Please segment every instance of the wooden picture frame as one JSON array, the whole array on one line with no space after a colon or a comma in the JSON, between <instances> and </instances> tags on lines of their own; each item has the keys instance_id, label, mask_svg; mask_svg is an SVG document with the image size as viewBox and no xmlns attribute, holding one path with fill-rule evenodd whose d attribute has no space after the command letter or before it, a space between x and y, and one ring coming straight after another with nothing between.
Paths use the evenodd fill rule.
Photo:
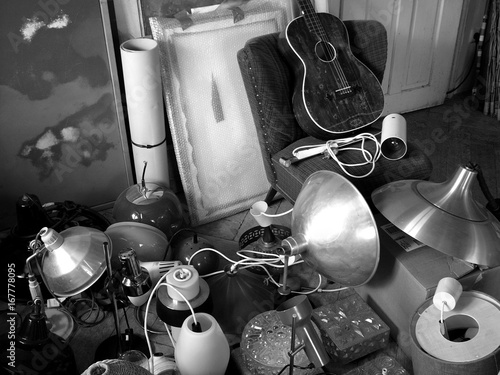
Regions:
<instances>
[{"instance_id":1,"label":"wooden picture frame","mask_svg":"<svg viewBox=\"0 0 500 375\"><path fill-rule=\"evenodd\" d=\"M0 25L3 37L1 46L3 53L0 76L0 172L3 181L0 185L0 229L16 225L15 202L25 193L37 195L42 203L68 200L97 209L111 205L121 192L133 183L129 146L115 56L108 0L56 2L36 2L20 0L3 9Z\"/></svg>"}]
</instances>

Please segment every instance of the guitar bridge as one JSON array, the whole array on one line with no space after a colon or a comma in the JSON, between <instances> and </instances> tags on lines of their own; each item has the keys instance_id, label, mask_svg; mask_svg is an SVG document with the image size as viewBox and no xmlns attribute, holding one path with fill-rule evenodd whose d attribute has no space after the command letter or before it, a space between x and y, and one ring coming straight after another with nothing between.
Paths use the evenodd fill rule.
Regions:
<instances>
[{"instance_id":1,"label":"guitar bridge","mask_svg":"<svg viewBox=\"0 0 500 375\"><path fill-rule=\"evenodd\" d=\"M332 92L327 93L326 98L331 101L335 99L336 100L340 100L351 97L351 96L355 95L357 90L357 86L349 86L341 88L340 88L336 90L332 93Z\"/></svg>"},{"instance_id":2,"label":"guitar bridge","mask_svg":"<svg viewBox=\"0 0 500 375\"><path fill-rule=\"evenodd\" d=\"M351 87L352 86L348 86L346 87L335 90L337 91L334 92L344 94L351 93L353 91Z\"/></svg>"}]
</instances>

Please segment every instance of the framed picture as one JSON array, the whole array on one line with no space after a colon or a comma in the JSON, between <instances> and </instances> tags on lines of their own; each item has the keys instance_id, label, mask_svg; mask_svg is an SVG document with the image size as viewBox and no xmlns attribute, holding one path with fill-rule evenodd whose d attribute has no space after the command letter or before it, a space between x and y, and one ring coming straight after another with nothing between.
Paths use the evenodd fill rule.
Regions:
<instances>
[{"instance_id":1,"label":"framed picture","mask_svg":"<svg viewBox=\"0 0 500 375\"><path fill-rule=\"evenodd\" d=\"M2 56L0 74L0 173L2 179L0 186L0 228L12 227L16 222L15 209L16 201L25 193L37 195L42 203L68 200L95 208L110 205L133 181L130 156L111 30L107 0L37 2L26 0L20 0L2 8L0 27Z\"/></svg>"}]
</instances>

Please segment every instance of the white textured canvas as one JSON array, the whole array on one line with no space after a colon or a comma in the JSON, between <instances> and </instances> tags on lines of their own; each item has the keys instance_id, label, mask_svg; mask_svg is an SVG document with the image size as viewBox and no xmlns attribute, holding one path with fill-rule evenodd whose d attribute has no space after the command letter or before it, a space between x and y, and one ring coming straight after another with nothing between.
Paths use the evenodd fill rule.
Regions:
<instances>
[{"instance_id":1,"label":"white textured canvas","mask_svg":"<svg viewBox=\"0 0 500 375\"><path fill-rule=\"evenodd\" d=\"M189 209L192 225L209 222L249 208L256 201L262 199L269 186L265 175L255 127L236 57L237 52L250 38L283 30L290 19L289 1L266 1L252 0L241 7L245 15L244 19L235 23L231 11L222 9L192 16L193 25L183 30L176 19L156 17L150 19L153 36L160 44L164 90L168 119L181 178Z\"/></svg>"}]
</instances>

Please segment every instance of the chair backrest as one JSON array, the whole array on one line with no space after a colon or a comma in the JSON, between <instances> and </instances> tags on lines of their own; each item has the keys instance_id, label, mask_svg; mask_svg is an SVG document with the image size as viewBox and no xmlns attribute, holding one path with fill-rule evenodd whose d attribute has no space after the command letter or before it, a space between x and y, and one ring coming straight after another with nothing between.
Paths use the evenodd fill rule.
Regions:
<instances>
[{"instance_id":1,"label":"chair backrest","mask_svg":"<svg viewBox=\"0 0 500 375\"><path fill-rule=\"evenodd\" d=\"M279 32L254 38L248 41L244 47L238 52L237 57L256 128L268 181L272 184L275 178L272 155L307 135L298 124L295 119L292 104L292 97L294 86L294 75L279 49L278 44ZM381 83L383 78L387 57L387 34L385 28L379 21L343 21L348 31L351 50L356 57L370 69Z\"/></svg>"}]
</instances>

